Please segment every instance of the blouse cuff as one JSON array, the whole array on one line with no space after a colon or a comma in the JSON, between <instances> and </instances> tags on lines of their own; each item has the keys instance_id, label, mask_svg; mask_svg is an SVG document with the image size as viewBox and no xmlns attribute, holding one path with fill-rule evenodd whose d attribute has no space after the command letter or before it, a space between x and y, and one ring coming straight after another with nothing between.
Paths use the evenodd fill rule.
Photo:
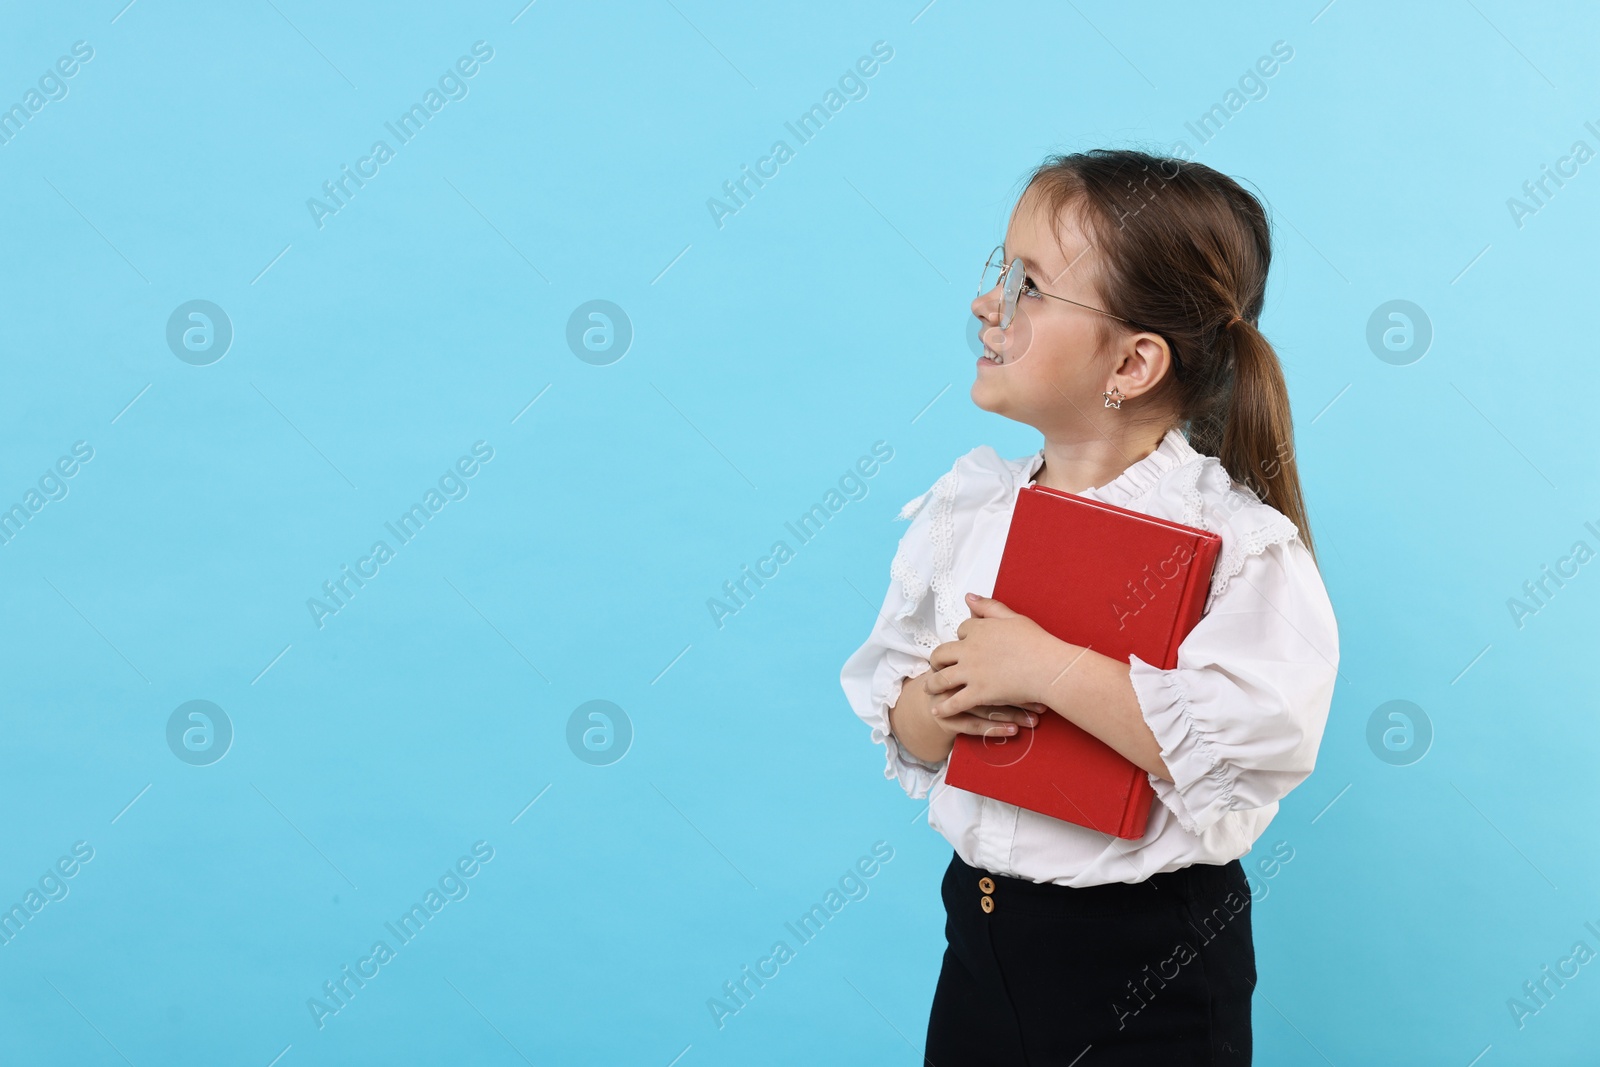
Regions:
<instances>
[{"instance_id":1,"label":"blouse cuff","mask_svg":"<svg viewBox=\"0 0 1600 1067\"><path fill-rule=\"evenodd\" d=\"M890 730L888 710L898 702L904 683L927 672L932 666L926 662L895 650L889 650L880 661L875 672L871 698L874 717L870 724L872 741L886 746L885 778L898 780L904 790L913 800L926 797L947 761L931 764L919 759L903 748Z\"/></svg>"},{"instance_id":2,"label":"blouse cuff","mask_svg":"<svg viewBox=\"0 0 1600 1067\"><path fill-rule=\"evenodd\" d=\"M1219 756L1207 733L1197 721L1177 671L1158 668L1131 654L1129 675L1145 720L1160 746L1161 756L1172 776L1171 782L1153 773L1148 776L1157 796L1175 815L1182 829L1198 837L1233 808L1235 769Z\"/></svg>"}]
</instances>

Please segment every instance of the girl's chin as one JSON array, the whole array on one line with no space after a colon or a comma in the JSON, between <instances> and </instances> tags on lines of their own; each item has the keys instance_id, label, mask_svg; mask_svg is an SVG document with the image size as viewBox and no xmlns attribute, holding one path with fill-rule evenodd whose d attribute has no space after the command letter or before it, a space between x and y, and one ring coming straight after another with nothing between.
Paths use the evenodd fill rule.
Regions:
<instances>
[{"instance_id":1,"label":"girl's chin","mask_svg":"<svg viewBox=\"0 0 1600 1067\"><path fill-rule=\"evenodd\" d=\"M980 375L974 382L970 390L970 396L975 405L983 410L999 414L999 408L1003 406L1000 393L992 382L986 380L986 376Z\"/></svg>"}]
</instances>

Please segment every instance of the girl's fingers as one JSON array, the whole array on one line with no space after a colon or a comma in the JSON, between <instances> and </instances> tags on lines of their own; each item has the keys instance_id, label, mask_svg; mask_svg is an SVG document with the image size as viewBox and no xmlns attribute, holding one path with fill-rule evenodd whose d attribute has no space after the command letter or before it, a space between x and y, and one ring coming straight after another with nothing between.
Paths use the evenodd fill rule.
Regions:
<instances>
[{"instance_id":1,"label":"girl's fingers","mask_svg":"<svg viewBox=\"0 0 1600 1067\"><path fill-rule=\"evenodd\" d=\"M975 709L945 716L943 720L947 725L947 729L962 733L993 736L1009 736L1037 725L1039 717L1016 707L981 706Z\"/></svg>"},{"instance_id":2,"label":"girl's fingers","mask_svg":"<svg viewBox=\"0 0 1600 1067\"><path fill-rule=\"evenodd\" d=\"M930 707L930 711L934 718L949 720L961 715L969 715L982 720L994 722L1011 722L1031 727L1037 724L1039 716L1035 713L1013 705L970 705L963 685L952 695L936 698Z\"/></svg>"},{"instance_id":3,"label":"girl's fingers","mask_svg":"<svg viewBox=\"0 0 1600 1067\"><path fill-rule=\"evenodd\" d=\"M949 721L949 728L959 733L981 736L1011 736L1016 734L1020 727L1014 723L997 722L968 714L962 714Z\"/></svg>"},{"instance_id":4,"label":"girl's fingers","mask_svg":"<svg viewBox=\"0 0 1600 1067\"><path fill-rule=\"evenodd\" d=\"M1010 722L1030 726L1036 725L1039 717L1036 713L1017 706L984 706L973 709L972 714L997 722Z\"/></svg>"},{"instance_id":5,"label":"girl's fingers","mask_svg":"<svg viewBox=\"0 0 1600 1067\"><path fill-rule=\"evenodd\" d=\"M948 669L940 669L928 672L923 675L925 688L931 694L939 694L946 693L959 688L965 683L953 678L954 672Z\"/></svg>"}]
</instances>

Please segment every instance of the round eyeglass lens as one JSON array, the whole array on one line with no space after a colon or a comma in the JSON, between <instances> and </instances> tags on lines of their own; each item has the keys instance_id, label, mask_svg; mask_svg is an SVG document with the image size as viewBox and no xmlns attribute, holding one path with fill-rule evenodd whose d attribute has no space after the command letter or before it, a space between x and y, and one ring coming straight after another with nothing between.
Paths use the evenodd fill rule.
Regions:
<instances>
[{"instance_id":1,"label":"round eyeglass lens","mask_svg":"<svg viewBox=\"0 0 1600 1067\"><path fill-rule=\"evenodd\" d=\"M983 272L977 292L980 296L994 289L999 281L999 277L1003 264L1003 251L1002 247L997 247L991 254L984 267Z\"/></svg>"},{"instance_id":2,"label":"round eyeglass lens","mask_svg":"<svg viewBox=\"0 0 1600 1067\"><path fill-rule=\"evenodd\" d=\"M984 326L980 320L975 327L977 344L980 357L993 353L992 362L1006 364L1018 362L1026 355L1031 342L1031 328L1026 316L1017 317L1018 302L1025 275L1020 257L1013 259L1010 269L1005 269L1004 247L995 247L985 266L980 281L979 296L992 292L1004 280L998 326Z\"/></svg>"},{"instance_id":3,"label":"round eyeglass lens","mask_svg":"<svg viewBox=\"0 0 1600 1067\"><path fill-rule=\"evenodd\" d=\"M1025 277L1024 269L1021 258L1012 260L1009 268L1006 273L1003 291L1002 313L1000 325L1003 329L1009 327L1015 314L1020 293Z\"/></svg>"}]
</instances>

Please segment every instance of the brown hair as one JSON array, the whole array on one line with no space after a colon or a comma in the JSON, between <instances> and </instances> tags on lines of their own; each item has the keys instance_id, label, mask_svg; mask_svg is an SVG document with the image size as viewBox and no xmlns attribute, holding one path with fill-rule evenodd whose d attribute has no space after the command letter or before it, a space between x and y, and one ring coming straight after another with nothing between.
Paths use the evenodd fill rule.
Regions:
<instances>
[{"instance_id":1,"label":"brown hair","mask_svg":"<svg viewBox=\"0 0 1600 1067\"><path fill-rule=\"evenodd\" d=\"M1128 327L1162 335L1173 356L1172 370L1131 414L1178 419L1196 451L1217 457L1232 478L1293 521L1305 546L1315 555L1293 450L1293 431L1287 387L1277 353L1258 329L1271 253L1269 224L1261 202L1232 179L1203 164L1131 150L1099 149L1047 158L1029 177L1023 195L1032 189L1057 226L1065 209L1075 211L1098 254L1094 282L1105 310L1130 322ZM1099 315L1100 349L1105 350L1119 325Z\"/></svg>"}]
</instances>

